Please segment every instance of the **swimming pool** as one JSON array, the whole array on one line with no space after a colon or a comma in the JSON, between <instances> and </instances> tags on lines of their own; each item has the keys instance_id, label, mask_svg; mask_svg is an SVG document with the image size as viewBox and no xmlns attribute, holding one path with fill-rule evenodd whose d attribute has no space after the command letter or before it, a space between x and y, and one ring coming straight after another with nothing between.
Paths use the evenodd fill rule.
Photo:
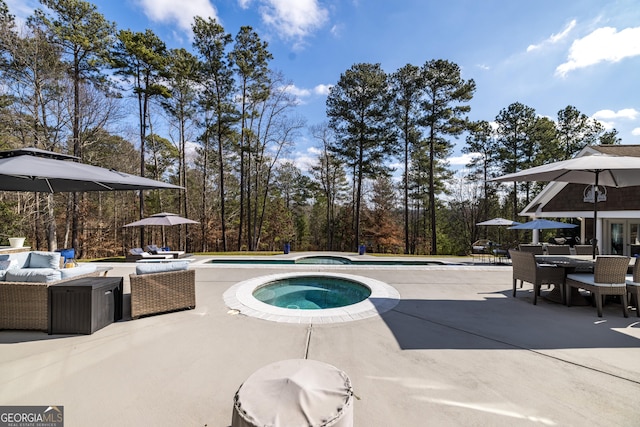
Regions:
<instances>
[{"instance_id":1,"label":"swimming pool","mask_svg":"<svg viewBox=\"0 0 640 427\"><path fill-rule=\"evenodd\" d=\"M438 260L410 259L412 258L400 259L377 258L373 259L369 258L365 259L355 259L347 257L322 255L308 255L291 258L274 258L266 256L250 257L246 256L232 258L228 257L211 259L206 263L213 264L255 265L340 265L363 266L427 266L450 265L460 265L462 264L445 262Z\"/></svg>"}]
</instances>

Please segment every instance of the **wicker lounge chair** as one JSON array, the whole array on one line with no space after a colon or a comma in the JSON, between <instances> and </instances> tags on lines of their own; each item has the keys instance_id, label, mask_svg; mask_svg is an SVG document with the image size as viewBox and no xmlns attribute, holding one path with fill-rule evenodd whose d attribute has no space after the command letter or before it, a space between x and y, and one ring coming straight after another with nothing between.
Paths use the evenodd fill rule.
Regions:
<instances>
[{"instance_id":1,"label":"wicker lounge chair","mask_svg":"<svg viewBox=\"0 0 640 427\"><path fill-rule=\"evenodd\" d=\"M516 293L517 281L520 280L520 288L525 281L534 285L534 297L533 304L537 305L537 298L540 293L541 284L552 284L562 287L564 283L564 269L553 266L539 265L536 261L534 253L523 251L510 250L509 253L512 261L513 271L513 296L516 297Z\"/></svg>"},{"instance_id":2,"label":"wicker lounge chair","mask_svg":"<svg viewBox=\"0 0 640 427\"><path fill-rule=\"evenodd\" d=\"M130 274L131 298L131 315L134 319L142 316L162 313L184 309L190 309L195 308L195 270L180 270L146 274Z\"/></svg>"},{"instance_id":3,"label":"wicker lounge chair","mask_svg":"<svg viewBox=\"0 0 640 427\"><path fill-rule=\"evenodd\" d=\"M598 317L602 317L602 312L603 298L607 295L619 295L622 299L622 307L624 317L628 317L627 304L627 296L626 275L628 268L630 258L625 256L611 256L598 256L595 263L594 274L581 274L577 273L567 275L566 284L567 305L571 306L571 296L570 287L580 288L589 291L595 300Z\"/></svg>"},{"instance_id":4,"label":"wicker lounge chair","mask_svg":"<svg viewBox=\"0 0 640 427\"><path fill-rule=\"evenodd\" d=\"M627 276L626 285L628 294L631 298L631 303L635 305L637 317L640 317L640 257L636 257L633 269L633 275L630 277Z\"/></svg>"}]
</instances>

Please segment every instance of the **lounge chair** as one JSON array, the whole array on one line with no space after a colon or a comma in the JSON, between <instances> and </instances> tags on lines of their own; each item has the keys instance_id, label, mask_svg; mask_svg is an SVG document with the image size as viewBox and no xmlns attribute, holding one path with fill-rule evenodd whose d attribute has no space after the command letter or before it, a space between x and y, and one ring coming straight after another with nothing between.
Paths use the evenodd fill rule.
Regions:
<instances>
[{"instance_id":1,"label":"lounge chair","mask_svg":"<svg viewBox=\"0 0 640 427\"><path fill-rule=\"evenodd\" d=\"M607 256L597 256L594 268L594 274L583 274L575 273L567 275L566 284L567 305L571 306L571 295L570 291L572 287L579 288L589 291L595 300L598 317L602 317L602 312L603 298L608 295L619 295L622 300L622 308L624 317L628 317L627 306L627 293L626 274L628 269L630 257L622 256Z\"/></svg>"},{"instance_id":2,"label":"lounge chair","mask_svg":"<svg viewBox=\"0 0 640 427\"><path fill-rule=\"evenodd\" d=\"M167 249L169 248L163 248L159 247L156 245L149 245L145 248L152 254L157 255L170 255L174 258L182 258L186 256L188 255L183 251L172 251Z\"/></svg>"},{"instance_id":3,"label":"lounge chair","mask_svg":"<svg viewBox=\"0 0 640 427\"><path fill-rule=\"evenodd\" d=\"M129 254L126 257L125 262L135 262L139 260L146 259L172 259L174 255L170 254L151 254L145 251L141 248L134 248L129 250Z\"/></svg>"},{"instance_id":4,"label":"lounge chair","mask_svg":"<svg viewBox=\"0 0 640 427\"><path fill-rule=\"evenodd\" d=\"M508 250L512 261L513 271L513 297L516 297L516 293L517 281L520 280L520 288L525 281L534 285L534 295L533 304L537 305L537 298L540 293L541 285L544 284L559 286L561 290L564 283L564 269L553 266L537 264L534 253L524 251Z\"/></svg>"}]
</instances>

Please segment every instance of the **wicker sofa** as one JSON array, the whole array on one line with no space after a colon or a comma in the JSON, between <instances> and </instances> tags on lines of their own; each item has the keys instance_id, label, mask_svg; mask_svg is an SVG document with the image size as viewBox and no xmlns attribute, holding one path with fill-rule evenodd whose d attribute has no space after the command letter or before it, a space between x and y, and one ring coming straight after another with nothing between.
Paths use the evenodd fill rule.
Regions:
<instances>
[{"instance_id":1,"label":"wicker sofa","mask_svg":"<svg viewBox=\"0 0 640 427\"><path fill-rule=\"evenodd\" d=\"M84 277L101 275L109 269L98 268L94 265L87 265L68 269L54 268L56 261L59 267L59 253L33 251L4 255L0 261L4 264L0 267L8 267L7 263L11 263L11 267L0 270L0 329L38 330L47 331L49 326L49 286ZM47 267L43 262L51 263Z\"/></svg>"},{"instance_id":2,"label":"wicker sofa","mask_svg":"<svg viewBox=\"0 0 640 427\"><path fill-rule=\"evenodd\" d=\"M164 263L151 263L136 266L136 274L130 274L131 300L131 317L135 319L143 316L164 313L178 310L195 308L196 303L195 292L195 270L188 270L188 261L176 261Z\"/></svg>"}]
</instances>

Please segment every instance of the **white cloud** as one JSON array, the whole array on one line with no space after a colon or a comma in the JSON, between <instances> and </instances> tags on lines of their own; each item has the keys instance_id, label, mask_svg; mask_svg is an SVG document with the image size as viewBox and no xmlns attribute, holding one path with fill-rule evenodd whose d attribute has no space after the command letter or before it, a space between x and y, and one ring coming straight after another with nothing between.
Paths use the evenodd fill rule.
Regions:
<instances>
[{"instance_id":1,"label":"white cloud","mask_svg":"<svg viewBox=\"0 0 640 427\"><path fill-rule=\"evenodd\" d=\"M182 0L178 2L171 0L137 0L146 16L151 20L155 22L168 23L176 23L179 27L187 32L191 32L191 25L195 16L210 17L218 19L216 10L209 0Z\"/></svg>"},{"instance_id":2,"label":"white cloud","mask_svg":"<svg viewBox=\"0 0 640 427\"><path fill-rule=\"evenodd\" d=\"M601 120L597 120L598 123L603 126L605 130L612 130L614 127L615 129L615 124L613 121Z\"/></svg>"},{"instance_id":3,"label":"white cloud","mask_svg":"<svg viewBox=\"0 0 640 427\"><path fill-rule=\"evenodd\" d=\"M306 152L297 152L293 154L293 159L288 159L295 164L295 166L301 170L305 174L309 173L312 169L318 162L318 154L314 152L312 148L308 148Z\"/></svg>"},{"instance_id":4,"label":"white cloud","mask_svg":"<svg viewBox=\"0 0 640 427\"><path fill-rule=\"evenodd\" d=\"M477 64L476 67L480 68L482 70L487 71L491 69L490 66L489 66L485 64Z\"/></svg>"},{"instance_id":5,"label":"white cloud","mask_svg":"<svg viewBox=\"0 0 640 427\"><path fill-rule=\"evenodd\" d=\"M640 112L632 108L625 109L621 109L616 112L612 110L600 110L593 114L593 118L599 120L603 120L624 119L635 120L639 116Z\"/></svg>"},{"instance_id":6,"label":"white cloud","mask_svg":"<svg viewBox=\"0 0 640 427\"><path fill-rule=\"evenodd\" d=\"M477 153L467 153L459 156L453 157L448 158L449 163L452 165L456 165L465 166L471 162L475 157L481 156L481 154Z\"/></svg>"},{"instance_id":7,"label":"white cloud","mask_svg":"<svg viewBox=\"0 0 640 427\"><path fill-rule=\"evenodd\" d=\"M299 42L313 31L323 26L328 21L328 11L320 6L317 0L260 0L261 5L260 10L263 21L270 26L275 29L280 36L285 39L293 39ZM239 0L241 5L248 5L250 0Z\"/></svg>"},{"instance_id":8,"label":"white cloud","mask_svg":"<svg viewBox=\"0 0 640 427\"><path fill-rule=\"evenodd\" d=\"M553 34L548 38L542 42L538 44L534 45L529 45L527 48L527 52L535 50L540 49L546 45L558 43L559 42L566 38L571 31L576 25L576 20L572 20L565 28L562 32L557 34Z\"/></svg>"},{"instance_id":9,"label":"white cloud","mask_svg":"<svg viewBox=\"0 0 640 427\"><path fill-rule=\"evenodd\" d=\"M316 86L315 86L313 90L314 94L326 96L328 95L330 90L333 85L330 85L320 84Z\"/></svg>"},{"instance_id":10,"label":"white cloud","mask_svg":"<svg viewBox=\"0 0 640 427\"><path fill-rule=\"evenodd\" d=\"M319 148L317 147L309 147L306 152L315 157L317 157L324 152Z\"/></svg>"},{"instance_id":11,"label":"white cloud","mask_svg":"<svg viewBox=\"0 0 640 427\"><path fill-rule=\"evenodd\" d=\"M310 90L296 87L295 85L291 84L285 87L285 91L293 95L298 98L303 97L307 97L311 95L311 94Z\"/></svg>"},{"instance_id":12,"label":"white cloud","mask_svg":"<svg viewBox=\"0 0 640 427\"><path fill-rule=\"evenodd\" d=\"M604 110L600 110L593 114L592 118L596 120L607 130L613 129L616 125L616 120L620 119L633 121L637 119L640 114L640 112L632 108L628 108L615 111L606 109Z\"/></svg>"},{"instance_id":13,"label":"white cloud","mask_svg":"<svg viewBox=\"0 0 640 427\"><path fill-rule=\"evenodd\" d=\"M618 32L616 28L610 27L602 27L582 38L574 41L570 49L567 62L560 65L556 68L556 74L565 77L569 71L590 66L606 61L611 62L617 62L625 58L640 55L640 27L628 28Z\"/></svg>"},{"instance_id":14,"label":"white cloud","mask_svg":"<svg viewBox=\"0 0 640 427\"><path fill-rule=\"evenodd\" d=\"M640 136L640 127L638 128L634 128L631 133L634 136Z\"/></svg>"}]
</instances>

